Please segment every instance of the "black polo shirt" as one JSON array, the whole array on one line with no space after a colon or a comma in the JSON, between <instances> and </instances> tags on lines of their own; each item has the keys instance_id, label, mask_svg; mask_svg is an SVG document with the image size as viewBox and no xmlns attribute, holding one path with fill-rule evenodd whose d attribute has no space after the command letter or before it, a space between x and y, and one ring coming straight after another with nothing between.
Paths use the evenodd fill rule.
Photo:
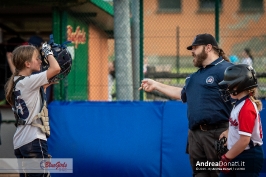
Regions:
<instances>
[{"instance_id":1,"label":"black polo shirt","mask_svg":"<svg viewBox=\"0 0 266 177\"><path fill-rule=\"evenodd\" d=\"M220 94L219 89L222 87L217 84L222 81L224 77L224 72L226 68L233 65L232 63L226 61L220 57L212 63L204 68L201 68L196 72L187 77L185 85L181 93L181 98L184 103L187 103L187 113L189 124L189 129L193 130L197 128L201 124L215 124L223 122L228 122L229 116L232 109L232 105L230 101L224 102Z\"/></svg>"}]
</instances>

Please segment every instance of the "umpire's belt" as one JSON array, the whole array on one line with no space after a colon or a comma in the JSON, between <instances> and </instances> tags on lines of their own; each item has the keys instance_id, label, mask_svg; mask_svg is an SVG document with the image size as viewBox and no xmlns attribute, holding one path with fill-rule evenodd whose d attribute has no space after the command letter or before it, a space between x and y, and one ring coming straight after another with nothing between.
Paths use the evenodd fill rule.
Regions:
<instances>
[{"instance_id":1,"label":"umpire's belt","mask_svg":"<svg viewBox=\"0 0 266 177\"><path fill-rule=\"evenodd\" d=\"M203 124L199 125L197 129L200 129L202 131L206 131L222 128L227 128L229 124L228 122L221 122L223 123L213 124Z\"/></svg>"}]
</instances>

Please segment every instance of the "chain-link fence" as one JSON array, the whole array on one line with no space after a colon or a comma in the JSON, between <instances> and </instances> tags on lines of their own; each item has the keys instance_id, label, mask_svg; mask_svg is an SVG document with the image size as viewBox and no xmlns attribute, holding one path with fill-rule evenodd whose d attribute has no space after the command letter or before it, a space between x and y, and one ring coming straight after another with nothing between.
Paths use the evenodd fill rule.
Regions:
<instances>
[{"instance_id":1,"label":"chain-link fence","mask_svg":"<svg viewBox=\"0 0 266 177\"><path fill-rule=\"evenodd\" d=\"M138 91L138 87L143 77L149 77L166 84L183 87L186 76L198 69L193 66L191 52L185 48L192 43L195 36L201 33L209 33L215 36L220 46L233 63L240 63L245 61L244 50L249 51L253 58L252 64L257 72L259 80L259 94L261 98L266 96L266 57L265 0L234 0L230 1L220 0L141 0L137 1L127 0L106 0L54 1L48 5L47 0L37 2L29 0L19 6L13 4L21 1L16 1L1 5L1 16L2 44L6 45L9 38L18 34L26 41L31 35L37 34L47 40L50 33L54 34L56 42L60 43L69 40L73 41L69 47L74 58L72 69L67 79L53 87L54 99L60 100L154 100L169 99L159 93L149 94ZM31 9L26 14L25 9ZM14 9L18 11L19 15L15 13ZM36 8L30 8L32 4ZM19 20L20 24L15 23Z\"/></svg>"},{"instance_id":2,"label":"chain-link fence","mask_svg":"<svg viewBox=\"0 0 266 177\"><path fill-rule=\"evenodd\" d=\"M144 66L149 65L148 70L144 70L146 77L152 77L156 80L168 84L183 87L185 78L188 74L197 70L193 65L192 61L191 52L186 50L186 47L190 45L197 34L204 33L209 33L216 37L220 46L231 60L231 62L238 63L246 62L248 57L245 53L247 50L253 58L251 62L257 73L259 80L259 97L266 97L265 67L266 69L266 44L265 13L263 0L250 1L246 0L235 0L231 1L219 0L195 0L191 1L171 0L152 0L150 1L144 1L144 51L145 55L144 62ZM146 94L145 100L163 99L161 96ZM216 13L218 8L221 13ZM219 2L218 6L215 5Z\"/></svg>"},{"instance_id":3,"label":"chain-link fence","mask_svg":"<svg viewBox=\"0 0 266 177\"><path fill-rule=\"evenodd\" d=\"M226 54L233 63L246 63L249 57L253 59L249 62L256 70L259 82L259 97L264 98L266 95L266 82L265 78L266 56L265 20L266 16L264 12L264 0L251 1L245 0L224 1L220 0L196 0L192 1L170 0L153 0L147 1L143 0L143 18L144 32L143 39L144 43L143 48L143 67L144 77L152 78L160 82L171 85L182 87L184 86L185 78L191 73L197 70L193 65L192 59L190 51L185 48L192 43L195 36L202 33L209 33L216 37L220 47L224 50ZM152 94L148 93L144 93L144 100L153 100L170 99L156 92Z\"/></svg>"}]
</instances>

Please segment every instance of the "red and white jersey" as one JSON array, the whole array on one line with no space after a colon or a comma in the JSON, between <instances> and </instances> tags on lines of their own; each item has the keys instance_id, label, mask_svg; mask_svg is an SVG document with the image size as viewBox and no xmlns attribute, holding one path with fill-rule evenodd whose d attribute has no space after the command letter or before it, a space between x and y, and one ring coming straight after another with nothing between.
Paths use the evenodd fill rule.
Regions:
<instances>
[{"instance_id":1,"label":"red and white jersey","mask_svg":"<svg viewBox=\"0 0 266 177\"><path fill-rule=\"evenodd\" d=\"M33 119L40 111L42 103L42 100L40 92L40 87L48 83L46 71L40 73L28 76L21 80L17 83L15 89L16 101L17 105L16 108L20 113L20 117L24 119L26 122L26 124L31 124ZM14 149L16 149L22 146L31 142L35 139L39 138L40 139L47 140L45 134L41 131L39 127L37 127L30 125L19 125L17 128L13 138ZM15 76L14 81L18 79L19 77L20 76ZM35 120L40 123L39 119Z\"/></svg>"},{"instance_id":2,"label":"red and white jersey","mask_svg":"<svg viewBox=\"0 0 266 177\"><path fill-rule=\"evenodd\" d=\"M230 150L235 143L239 140L241 134L242 135L249 136L255 145L259 144L259 146L263 144L262 140L263 136L262 128L259 111L258 110L256 104L249 99L251 98L246 97L246 98L235 106L234 107L231 113L229 121L229 128L227 146L229 150ZM246 150L250 148L249 145L244 149Z\"/></svg>"}]
</instances>

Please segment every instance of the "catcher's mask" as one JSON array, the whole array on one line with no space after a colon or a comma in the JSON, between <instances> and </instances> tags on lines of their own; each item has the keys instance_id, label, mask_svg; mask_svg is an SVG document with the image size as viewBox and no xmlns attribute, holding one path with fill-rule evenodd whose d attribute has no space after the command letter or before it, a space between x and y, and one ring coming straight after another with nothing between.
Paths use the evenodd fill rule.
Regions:
<instances>
[{"instance_id":1,"label":"catcher's mask","mask_svg":"<svg viewBox=\"0 0 266 177\"><path fill-rule=\"evenodd\" d=\"M239 94L240 92L254 88L258 86L257 81L256 75L255 71L252 66L245 64L236 64L238 65L234 65L227 68L224 73L224 80L218 84L222 86L227 85L227 88L225 89L220 89L221 96L223 97L224 101L228 101L229 100L228 97L230 98L230 94L234 95L235 96Z\"/></svg>"},{"instance_id":2,"label":"catcher's mask","mask_svg":"<svg viewBox=\"0 0 266 177\"><path fill-rule=\"evenodd\" d=\"M69 73L71 69L72 63L72 58L67 48L66 44L71 42L69 41L68 41L62 44L62 45L54 43L53 36L54 35L50 35L50 40L48 44L51 45L51 48L53 52L53 54L59 65L61 69L60 73L49 79L49 82L57 82L65 78ZM42 69L43 71L48 69L49 67L49 62L47 61L41 51L42 65Z\"/></svg>"}]
</instances>

